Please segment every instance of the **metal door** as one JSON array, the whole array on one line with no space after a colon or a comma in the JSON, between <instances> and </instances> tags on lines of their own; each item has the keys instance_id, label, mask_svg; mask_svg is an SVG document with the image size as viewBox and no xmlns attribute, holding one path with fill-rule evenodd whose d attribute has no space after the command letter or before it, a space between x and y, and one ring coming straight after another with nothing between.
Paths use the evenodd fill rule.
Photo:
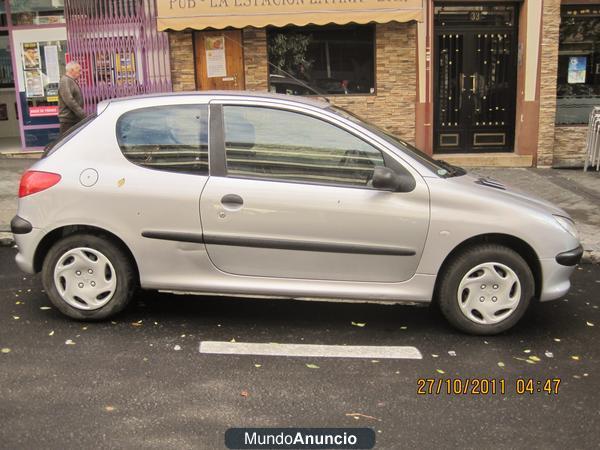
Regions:
<instances>
[{"instance_id":1,"label":"metal door","mask_svg":"<svg viewBox=\"0 0 600 450\"><path fill-rule=\"evenodd\" d=\"M410 279L415 273L424 247L429 221L429 195L427 187L421 179L416 179L416 186L412 192L390 192L373 189L323 184L319 176L312 182L295 182L284 179L263 178L257 170L255 178L235 173L233 161L248 153L248 161L256 159L256 164L284 165L291 155L305 161L315 150L299 147L289 154L284 144L267 146L260 143L265 136L263 126L250 120L243 128L253 130L247 134L255 144L235 153L223 162L233 164L221 176L216 169L217 161L224 159L225 149L219 146L235 139L228 136L229 125L225 116L225 138L220 138L211 131L211 176L201 196L200 209L204 239L209 256L216 267L225 272L240 275L286 278L349 281L398 282ZM306 135L305 123L313 123L312 129L330 129L338 136L349 132L338 125L310 114L272 107L262 109L267 110L268 127L283 130L282 136L291 136L289 141ZM339 164L329 161L322 166L334 172L344 169ZM217 108L211 108L211 121L222 122L216 118ZM400 163L389 160L389 166L394 167ZM306 164L307 176L311 176L310 166ZM256 109L252 104L247 109Z\"/></svg>"},{"instance_id":2,"label":"metal door","mask_svg":"<svg viewBox=\"0 0 600 450\"><path fill-rule=\"evenodd\" d=\"M435 84L434 151L439 153L454 152L483 152L512 151L514 143L517 51L516 39L515 6L435 6Z\"/></svg>"}]
</instances>

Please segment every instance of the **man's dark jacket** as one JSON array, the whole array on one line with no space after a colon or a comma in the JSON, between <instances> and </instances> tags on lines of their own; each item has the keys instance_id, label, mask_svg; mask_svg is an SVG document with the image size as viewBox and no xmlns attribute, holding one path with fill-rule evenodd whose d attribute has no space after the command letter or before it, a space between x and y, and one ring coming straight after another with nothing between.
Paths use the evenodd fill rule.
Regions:
<instances>
[{"instance_id":1,"label":"man's dark jacket","mask_svg":"<svg viewBox=\"0 0 600 450\"><path fill-rule=\"evenodd\" d=\"M75 124L86 117L85 111L83 109L83 98L80 87L76 81L68 76L66 75L61 78L59 86L59 115L58 113L59 122L64 123L70 123Z\"/></svg>"}]
</instances>

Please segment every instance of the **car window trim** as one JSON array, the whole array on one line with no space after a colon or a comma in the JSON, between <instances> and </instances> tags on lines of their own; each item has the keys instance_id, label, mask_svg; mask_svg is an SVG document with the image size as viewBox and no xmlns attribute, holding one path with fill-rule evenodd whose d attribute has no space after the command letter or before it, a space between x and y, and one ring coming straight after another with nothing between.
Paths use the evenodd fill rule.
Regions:
<instances>
[{"instance_id":1,"label":"car window trim","mask_svg":"<svg viewBox=\"0 0 600 450\"><path fill-rule=\"evenodd\" d=\"M209 175L214 176L223 177L227 176L224 125L223 104L211 102L208 103L209 125L208 135L209 165Z\"/></svg>"},{"instance_id":2,"label":"car window trim","mask_svg":"<svg viewBox=\"0 0 600 450\"><path fill-rule=\"evenodd\" d=\"M367 190L372 191L383 191L371 186L355 186L344 184L302 180L288 180L276 178L232 175L227 173L224 118L223 107L230 106L255 107L281 110L304 115L324 122L346 132L377 150L381 153L385 166L390 168L401 174L405 174L411 177L416 185L416 181L412 173L391 155L387 149L370 140L365 136L360 134L359 131L332 120L327 114L318 115L296 105L292 106L278 103L267 103L250 101L228 100L218 99L208 103L212 106L221 106L214 112L219 114L218 127L213 131L220 134L218 139L215 135L215 141L209 141L209 162L211 151L218 162L215 166L217 171L214 175L236 179L243 179L259 181L314 185L320 186ZM212 143L215 143L214 150Z\"/></svg>"}]
</instances>

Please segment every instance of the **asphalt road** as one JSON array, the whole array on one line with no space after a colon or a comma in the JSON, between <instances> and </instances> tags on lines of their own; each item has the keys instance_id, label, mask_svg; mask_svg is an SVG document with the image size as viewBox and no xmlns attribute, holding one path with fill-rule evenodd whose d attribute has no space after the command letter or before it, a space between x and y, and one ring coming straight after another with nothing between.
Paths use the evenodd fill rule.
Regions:
<instances>
[{"instance_id":1,"label":"asphalt road","mask_svg":"<svg viewBox=\"0 0 600 450\"><path fill-rule=\"evenodd\" d=\"M428 308L415 307L180 296L143 292L137 296L137 306L111 322L91 324L78 323L61 316L46 299L38 277L23 276L13 264L14 249L0 247L0 447L10 449L85 449L89 448L212 449L224 448L224 431L230 427L372 427L377 433L377 449L422 448L591 448L600 445L600 350L597 342L600 335L600 266L584 265L576 271L572 292L563 300L536 306L516 328L506 335L485 338L462 335L448 327L440 316ZM208 355L199 353L199 343L204 340L232 341L364 345L408 345L417 347L423 355L423 360L372 360ZM485 378L506 381L504 395L417 395L417 379ZM516 394L517 377L541 380L560 378L559 393Z\"/></svg>"}]
</instances>

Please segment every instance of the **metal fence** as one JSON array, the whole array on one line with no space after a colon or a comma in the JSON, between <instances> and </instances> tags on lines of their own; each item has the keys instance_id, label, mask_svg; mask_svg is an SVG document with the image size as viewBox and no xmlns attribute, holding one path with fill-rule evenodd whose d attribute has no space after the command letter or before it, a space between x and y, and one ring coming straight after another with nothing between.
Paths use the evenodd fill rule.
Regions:
<instances>
[{"instance_id":1,"label":"metal fence","mask_svg":"<svg viewBox=\"0 0 600 450\"><path fill-rule=\"evenodd\" d=\"M584 171L587 171L589 166L595 167L598 172L600 169L600 107L594 107L589 117L589 122L587 138L587 149L586 158L584 166Z\"/></svg>"},{"instance_id":2,"label":"metal fence","mask_svg":"<svg viewBox=\"0 0 600 450\"><path fill-rule=\"evenodd\" d=\"M84 97L84 107L88 113L94 110L98 102L111 98L150 93L171 91L168 34L156 30L156 0L66 0L65 5L69 59L78 61L82 68L80 84Z\"/></svg>"}]
</instances>

